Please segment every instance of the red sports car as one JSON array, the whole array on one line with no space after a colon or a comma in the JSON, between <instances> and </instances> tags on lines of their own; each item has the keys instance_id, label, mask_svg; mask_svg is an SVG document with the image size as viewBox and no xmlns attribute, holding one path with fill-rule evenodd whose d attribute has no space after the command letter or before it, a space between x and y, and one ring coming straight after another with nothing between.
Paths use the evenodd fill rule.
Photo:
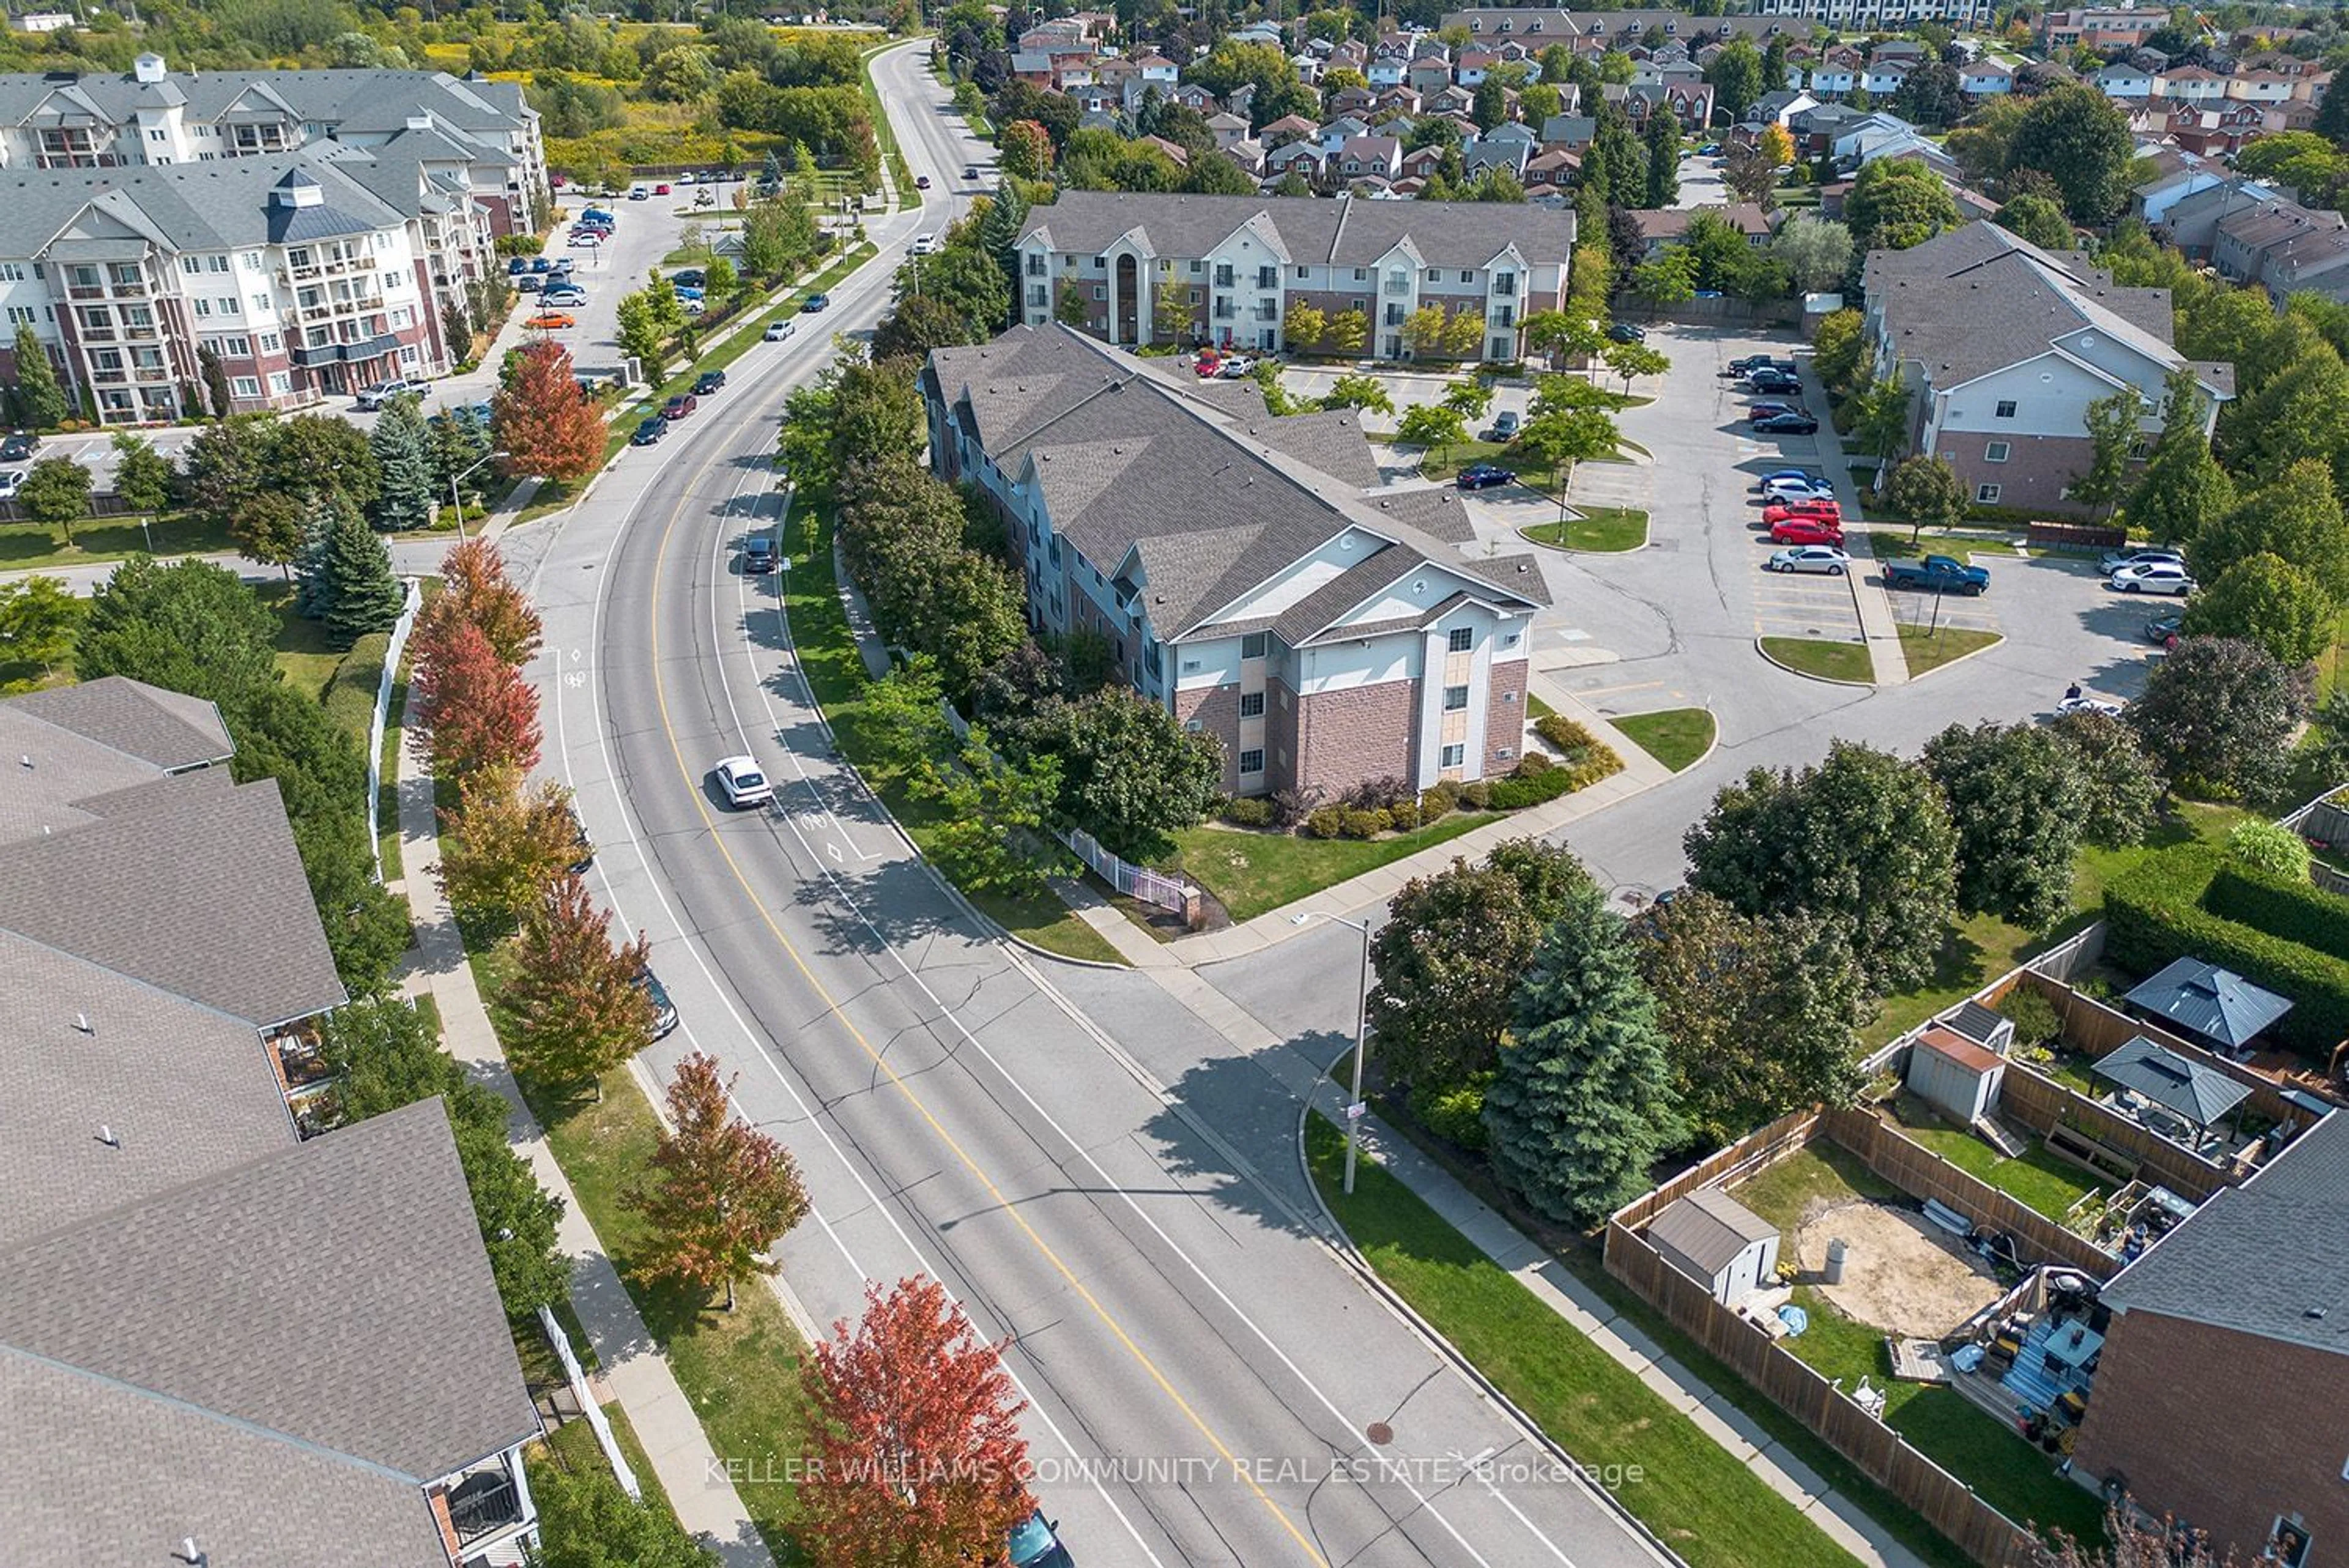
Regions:
<instances>
[{"instance_id":1,"label":"red sports car","mask_svg":"<svg viewBox=\"0 0 2349 1568\"><path fill-rule=\"evenodd\" d=\"M1830 499L1775 502L1765 507L1762 517L1766 525L1793 518L1810 518L1837 523L1840 521L1839 504Z\"/></svg>"},{"instance_id":2,"label":"red sports car","mask_svg":"<svg viewBox=\"0 0 2349 1568\"><path fill-rule=\"evenodd\" d=\"M1844 542L1844 534L1838 523L1833 520L1811 517L1790 517L1775 523L1770 526L1769 536L1773 543L1794 545L1820 545L1841 546Z\"/></svg>"}]
</instances>

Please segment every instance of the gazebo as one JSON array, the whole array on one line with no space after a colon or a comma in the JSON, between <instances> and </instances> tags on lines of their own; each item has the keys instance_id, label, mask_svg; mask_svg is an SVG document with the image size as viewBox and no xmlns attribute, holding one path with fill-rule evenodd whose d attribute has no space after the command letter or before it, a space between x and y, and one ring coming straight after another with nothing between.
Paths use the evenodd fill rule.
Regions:
<instances>
[{"instance_id":1,"label":"gazebo","mask_svg":"<svg viewBox=\"0 0 2349 1568\"><path fill-rule=\"evenodd\" d=\"M2214 1068L2186 1057L2141 1035L2131 1039L2095 1064L2094 1075L2169 1114L2194 1129L2199 1140L2251 1095L2251 1089Z\"/></svg>"},{"instance_id":2,"label":"gazebo","mask_svg":"<svg viewBox=\"0 0 2349 1568\"><path fill-rule=\"evenodd\" d=\"M2251 1041L2292 1009L2292 1002L2202 959L2181 957L2128 992L2125 1001L2145 1016L2212 1044L2222 1052L2236 1055L2247 1051Z\"/></svg>"}]
</instances>

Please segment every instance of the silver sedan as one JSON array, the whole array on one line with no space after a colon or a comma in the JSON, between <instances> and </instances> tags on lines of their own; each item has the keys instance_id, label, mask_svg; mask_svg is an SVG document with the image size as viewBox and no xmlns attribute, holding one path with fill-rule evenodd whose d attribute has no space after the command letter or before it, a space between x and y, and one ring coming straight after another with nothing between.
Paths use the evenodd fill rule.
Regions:
<instances>
[{"instance_id":1,"label":"silver sedan","mask_svg":"<svg viewBox=\"0 0 2349 1568\"><path fill-rule=\"evenodd\" d=\"M1816 573L1833 576L1844 576L1848 569L1849 558L1845 551L1829 545L1811 545L1776 550L1769 556L1765 564L1767 570L1781 573Z\"/></svg>"}]
</instances>

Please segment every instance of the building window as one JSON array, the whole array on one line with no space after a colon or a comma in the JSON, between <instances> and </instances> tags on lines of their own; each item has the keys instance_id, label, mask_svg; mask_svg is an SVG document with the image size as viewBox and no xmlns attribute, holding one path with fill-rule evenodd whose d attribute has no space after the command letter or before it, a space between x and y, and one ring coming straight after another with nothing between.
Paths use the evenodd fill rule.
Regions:
<instances>
[{"instance_id":1,"label":"building window","mask_svg":"<svg viewBox=\"0 0 2349 1568\"><path fill-rule=\"evenodd\" d=\"M1994 417L2001 419L2012 419L2017 416L2017 404L2014 400L2002 400L1995 404Z\"/></svg>"},{"instance_id":2,"label":"building window","mask_svg":"<svg viewBox=\"0 0 2349 1568\"><path fill-rule=\"evenodd\" d=\"M1264 693L1259 692L1242 693L1239 701L1239 714L1244 719L1262 717L1265 710Z\"/></svg>"},{"instance_id":3,"label":"building window","mask_svg":"<svg viewBox=\"0 0 2349 1568\"><path fill-rule=\"evenodd\" d=\"M1260 774L1264 772L1264 752L1260 747L1241 752L1238 760L1238 771L1241 775Z\"/></svg>"},{"instance_id":4,"label":"building window","mask_svg":"<svg viewBox=\"0 0 2349 1568\"><path fill-rule=\"evenodd\" d=\"M1431 268L1427 270L1427 281L1432 284L1441 283L1441 274L1440 269Z\"/></svg>"},{"instance_id":5,"label":"building window","mask_svg":"<svg viewBox=\"0 0 2349 1568\"><path fill-rule=\"evenodd\" d=\"M1243 635L1241 655L1243 659L1263 658L1267 656L1268 646L1268 634L1262 632Z\"/></svg>"},{"instance_id":6,"label":"building window","mask_svg":"<svg viewBox=\"0 0 2349 1568\"><path fill-rule=\"evenodd\" d=\"M1984 454L1984 462L2001 463L2008 462L2011 452L2011 444L2003 441L1991 441L1986 444Z\"/></svg>"},{"instance_id":7,"label":"building window","mask_svg":"<svg viewBox=\"0 0 2349 1568\"><path fill-rule=\"evenodd\" d=\"M1999 502L2002 487L1997 483L1985 483L1978 484L1975 500L1978 504L1993 504Z\"/></svg>"},{"instance_id":8,"label":"building window","mask_svg":"<svg viewBox=\"0 0 2349 1568\"><path fill-rule=\"evenodd\" d=\"M1449 652L1459 653L1469 651L1473 645L1473 628L1455 628L1448 631L1447 647Z\"/></svg>"},{"instance_id":9,"label":"building window","mask_svg":"<svg viewBox=\"0 0 2349 1568\"><path fill-rule=\"evenodd\" d=\"M1454 743L1442 747L1440 754L1440 767L1446 769L1461 768L1464 765L1464 744Z\"/></svg>"},{"instance_id":10,"label":"building window","mask_svg":"<svg viewBox=\"0 0 2349 1568\"><path fill-rule=\"evenodd\" d=\"M254 377L236 377L232 379L232 389L234 396L241 398L257 398L260 394L260 382Z\"/></svg>"},{"instance_id":11,"label":"building window","mask_svg":"<svg viewBox=\"0 0 2349 1568\"><path fill-rule=\"evenodd\" d=\"M1468 705L1469 689L1465 684L1445 686L1444 692L1443 703L1444 711L1454 711L1465 710Z\"/></svg>"},{"instance_id":12,"label":"building window","mask_svg":"<svg viewBox=\"0 0 2349 1568\"><path fill-rule=\"evenodd\" d=\"M1460 282L1464 285L1475 283L1475 273L1472 270L1463 270L1460 275Z\"/></svg>"}]
</instances>

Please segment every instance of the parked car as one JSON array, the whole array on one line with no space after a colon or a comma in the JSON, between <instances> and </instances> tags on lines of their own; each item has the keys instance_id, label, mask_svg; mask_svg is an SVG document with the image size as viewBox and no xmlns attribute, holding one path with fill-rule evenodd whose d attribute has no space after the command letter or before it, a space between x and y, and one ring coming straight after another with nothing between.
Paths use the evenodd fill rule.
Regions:
<instances>
[{"instance_id":1,"label":"parked car","mask_svg":"<svg viewBox=\"0 0 2349 1568\"><path fill-rule=\"evenodd\" d=\"M575 265L573 259L567 256L559 256L554 259L550 269L550 275L556 278L568 277L574 270Z\"/></svg>"},{"instance_id":2,"label":"parked car","mask_svg":"<svg viewBox=\"0 0 2349 1568\"><path fill-rule=\"evenodd\" d=\"M2124 712L2124 705L2118 702L2083 694L2078 696L2067 696L2057 702L2054 711L2058 716L2079 712L2093 712L2117 718Z\"/></svg>"},{"instance_id":3,"label":"parked car","mask_svg":"<svg viewBox=\"0 0 2349 1568\"><path fill-rule=\"evenodd\" d=\"M1610 340L1620 343L1644 342L1647 336L1643 327L1636 324L1626 322L1616 322L1609 327L1608 335Z\"/></svg>"},{"instance_id":4,"label":"parked car","mask_svg":"<svg viewBox=\"0 0 2349 1568\"><path fill-rule=\"evenodd\" d=\"M529 328L545 331L567 329L576 326L576 317L563 311L542 311L525 319L523 326Z\"/></svg>"},{"instance_id":5,"label":"parked car","mask_svg":"<svg viewBox=\"0 0 2349 1568\"><path fill-rule=\"evenodd\" d=\"M692 389L692 396L704 397L711 395L722 389L727 382L726 371L714 369L702 372L698 376Z\"/></svg>"},{"instance_id":6,"label":"parked car","mask_svg":"<svg viewBox=\"0 0 2349 1568\"><path fill-rule=\"evenodd\" d=\"M1771 504L1764 508L1762 520L1766 526L1795 518L1809 518L1840 524L1840 504L1829 497L1814 496L1806 498L1796 498Z\"/></svg>"},{"instance_id":7,"label":"parked car","mask_svg":"<svg viewBox=\"0 0 2349 1568\"><path fill-rule=\"evenodd\" d=\"M21 470L0 471L0 500L12 499L16 495L25 479L25 471Z\"/></svg>"},{"instance_id":8,"label":"parked car","mask_svg":"<svg viewBox=\"0 0 2349 1568\"><path fill-rule=\"evenodd\" d=\"M675 1030L678 1023L678 1013L672 999L650 970L640 970L633 982L646 993L653 1007L653 1037L658 1040Z\"/></svg>"},{"instance_id":9,"label":"parked car","mask_svg":"<svg viewBox=\"0 0 2349 1568\"><path fill-rule=\"evenodd\" d=\"M1750 372L1745 379L1749 389L1756 393L1800 396L1802 385L1798 376L1768 367Z\"/></svg>"},{"instance_id":10,"label":"parked car","mask_svg":"<svg viewBox=\"0 0 2349 1568\"><path fill-rule=\"evenodd\" d=\"M1816 419L1807 414L1798 413L1785 413L1754 421L1750 428L1756 433L1812 435L1816 433L1819 425Z\"/></svg>"},{"instance_id":11,"label":"parked car","mask_svg":"<svg viewBox=\"0 0 2349 1568\"><path fill-rule=\"evenodd\" d=\"M1774 544L1793 545L1843 545L1844 535L1838 519L1813 516L1795 516L1782 519L1771 524L1768 530L1769 540Z\"/></svg>"},{"instance_id":12,"label":"parked car","mask_svg":"<svg viewBox=\"0 0 2349 1568\"><path fill-rule=\"evenodd\" d=\"M978 166L968 164L962 170L962 178L967 181L978 180L980 176Z\"/></svg>"},{"instance_id":13,"label":"parked car","mask_svg":"<svg viewBox=\"0 0 2349 1568\"><path fill-rule=\"evenodd\" d=\"M513 286L522 294L537 294L546 286L546 280L542 275L525 274L513 279Z\"/></svg>"},{"instance_id":14,"label":"parked car","mask_svg":"<svg viewBox=\"0 0 2349 1568\"><path fill-rule=\"evenodd\" d=\"M1985 568L1967 565L1945 555L1930 555L1920 560L1895 560L1886 563L1882 572L1887 587L1977 596L1986 591L1991 577Z\"/></svg>"},{"instance_id":15,"label":"parked car","mask_svg":"<svg viewBox=\"0 0 2349 1568\"><path fill-rule=\"evenodd\" d=\"M1461 470L1456 482L1460 489L1472 491L1515 483L1517 477L1515 472L1492 463L1480 462L1470 464Z\"/></svg>"},{"instance_id":16,"label":"parked car","mask_svg":"<svg viewBox=\"0 0 2349 1568\"><path fill-rule=\"evenodd\" d=\"M686 315L696 317L704 314L707 308L706 301L694 293L686 297L681 297L678 301L679 306Z\"/></svg>"},{"instance_id":17,"label":"parked car","mask_svg":"<svg viewBox=\"0 0 2349 1568\"><path fill-rule=\"evenodd\" d=\"M2107 577L2117 572L2128 567L2163 563L2183 565L2184 558L2181 553L2174 549L2141 547L2107 552L2099 559L2098 573Z\"/></svg>"},{"instance_id":18,"label":"parked car","mask_svg":"<svg viewBox=\"0 0 2349 1568\"><path fill-rule=\"evenodd\" d=\"M597 222L608 227L616 223L616 214L608 209L592 206L583 210L578 218L583 222Z\"/></svg>"},{"instance_id":19,"label":"parked car","mask_svg":"<svg viewBox=\"0 0 2349 1568\"><path fill-rule=\"evenodd\" d=\"M777 554L774 537L771 533L761 531L750 536L744 543L741 557L742 571L747 575L766 575L776 571Z\"/></svg>"},{"instance_id":20,"label":"parked car","mask_svg":"<svg viewBox=\"0 0 2349 1568\"><path fill-rule=\"evenodd\" d=\"M1236 379L1246 378L1253 369L1258 361L1243 354L1226 357L1219 361L1215 373L1216 379Z\"/></svg>"},{"instance_id":21,"label":"parked car","mask_svg":"<svg viewBox=\"0 0 2349 1568\"><path fill-rule=\"evenodd\" d=\"M588 297L585 290L574 286L557 286L546 288L542 295L542 304L549 307L574 308L585 306Z\"/></svg>"},{"instance_id":22,"label":"parked car","mask_svg":"<svg viewBox=\"0 0 2349 1568\"><path fill-rule=\"evenodd\" d=\"M486 429L492 418L492 406L486 400L468 403L451 405L430 416L430 422L444 423L463 420Z\"/></svg>"},{"instance_id":23,"label":"parked car","mask_svg":"<svg viewBox=\"0 0 2349 1568\"><path fill-rule=\"evenodd\" d=\"M1824 480L1798 474L1782 474L1766 479L1761 487L1765 505L1792 499L1833 498L1833 490Z\"/></svg>"},{"instance_id":24,"label":"parked car","mask_svg":"<svg viewBox=\"0 0 2349 1568\"><path fill-rule=\"evenodd\" d=\"M1057 1521L1047 1521L1039 1509L1011 1531L1008 1545L1008 1556L1011 1568L1073 1568L1073 1559L1056 1535Z\"/></svg>"},{"instance_id":25,"label":"parked car","mask_svg":"<svg viewBox=\"0 0 2349 1568\"><path fill-rule=\"evenodd\" d=\"M793 335L796 325L788 319L771 322L762 333L762 341L778 342L788 338Z\"/></svg>"},{"instance_id":26,"label":"parked car","mask_svg":"<svg viewBox=\"0 0 2349 1568\"><path fill-rule=\"evenodd\" d=\"M2160 593L2182 595L2191 592L2196 585L2183 563L2173 561L2160 561L2123 567L2110 574L2108 579L2109 587L2125 593Z\"/></svg>"},{"instance_id":27,"label":"parked car","mask_svg":"<svg viewBox=\"0 0 2349 1568\"><path fill-rule=\"evenodd\" d=\"M1780 480L1797 480L1815 487L1824 487L1826 483L1825 477L1818 470L1800 467L1786 467L1770 471L1757 477L1757 488L1767 485L1771 482Z\"/></svg>"},{"instance_id":28,"label":"parked car","mask_svg":"<svg viewBox=\"0 0 2349 1568\"><path fill-rule=\"evenodd\" d=\"M1766 400L1754 402L1748 407L1747 417L1750 421L1795 414L1801 414L1804 410L1797 405L1783 402Z\"/></svg>"},{"instance_id":29,"label":"parked car","mask_svg":"<svg viewBox=\"0 0 2349 1568\"><path fill-rule=\"evenodd\" d=\"M827 295L820 293L809 296L802 304L801 312L806 314L820 313L827 309L830 302Z\"/></svg>"},{"instance_id":30,"label":"parked car","mask_svg":"<svg viewBox=\"0 0 2349 1568\"><path fill-rule=\"evenodd\" d=\"M2152 617L2145 623L2144 633L2146 640L2158 647L2167 648L2173 647L2182 635L2183 612L2172 611Z\"/></svg>"},{"instance_id":31,"label":"parked car","mask_svg":"<svg viewBox=\"0 0 2349 1568\"><path fill-rule=\"evenodd\" d=\"M1721 155L1722 151L1721 144L1714 142L1708 142L1700 146L1697 151L1699 156L1707 157L1716 157Z\"/></svg>"},{"instance_id":32,"label":"parked car","mask_svg":"<svg viewBox=\"0 0 2349 1568\"><path fill-rule=\"evenodd\" d=\"M688 393L673 396L667 400L662 411L662 416L665 420L672 421L688 417L698 410L698 400L695 395Z\"/></svg>"},{"instance_id":33,"label":"parked car","mask_svg":"<svg viewBox=\"0 0 2349 1568\"><path fill-rule=\"evenodd\" d=\"M509 276L517 275L532 270L528 259L519 256L510 258L507 269Z\"/></svg>"},{"instance_id":34,"label":"parked car","mask_svg":"<svg viewBox=\"0 0 2349 1568\"><path fill-rule=\"evenodd\" d=\"M666 196L672 193L672 188L670 184L664 182L654 185L652 194L656 196Z\"/></svg>"},{"instance_id":35,"label":"parked car","mask_svg":"<svg viewBox=\"0 0 2349 1568\"><path fill-rule=\"evenodd\" d=\"M596 232L574 230L567 236L566 244L572 248L595 248L602 244L603 236Z\"/></svg>"},{"instance_id":36,"label":"parked car","mask_svg":"<svg viewBox=\"0 0 2349 1568\"><path fill-rule=\"evenodd\" d=\"M654 415L640 421L630 439L630 444L636 446L647 446L657 443L667 432L668 422L663 416Z\"/></svg>"},{"instance_id":37,"label":"parked car","mask_svg":"<svg viewBox=\"0 0 2349 1568\"><path fill-rule=\"evenodd\" d=\"M420 391L421 388L403 379L394 379L359 390L356 396L357 406L362 410L379 410L394 399ZM0 452L0 460L5 460L5 454Z\"/></svg>"},{"instance_id":38,"label":"parked car","mask_svg":"<svg viewBox=\"0 0 2349 1568\"><path fill-rule=\"evenodd\" d=\"M645 201L649 199L650 193L647 189L641 186L637 186L631 189L629 192L628 199L632 201Z\"/></svg>"},{"instance_id":39,"label":"parked car","mask_svg":"<svg viewBox=\"0 0 2349 1568\"><path fill-rule=\"evenodd\" d=\"M772 802L773 788L754 758L748 755L738 755L722 759L716 764L715 775L730 804L737 809Z\"/></svg>"},{"instance_id":40,"label":"parked car","mask_svg":"<svg viewBox=\"0 0 2349 1568\"><path fill-rule=\"evenodd\" d=\"M1765 561L1765 569L1779 573L1817 573L1839 576L1845 575L1848 568L1849 557L1844 550L1832 545L1812 544L1775 551Z\"/></svg>"},{"instance_id":41,"label":"parked car","mask_svg":"<svg viewBox=\"0 0 2349 1568\"><path fill-rule=\"evenodd\" d=\"M1516 438L1522 427L1521 416L1516 410L1501 410L1495 417L1493 427L1479 435L1478 440L1491 443L1506 444Z\"/></svg>"},{"instance_id":42,"label":"parked car","mask_svg":"<svg viewBox=\"0 0 2349 1568\"><path fill-rule=\"evenodd\" d=\"M1724 366L1721 375L1729 378L1743 378L1758 369L1776 369L1791 375L1795 373L1796 366L1793 359L1764 355L1754 355L1733 359Z\"/></svg>"},{"instance_id":43,"label":"parked car","mask_svg":"<svg viewBox=\"0 0 2349 1568\"><path fill-rule=\"evenodd\" d=\"M698 301L704 300L706 296L705 290L698 286L672 283L672 291L676 297L682 301Z\"/></svg>"},{"instance_id":44,"label":"parked car","mask_svg":"<svg viewBox=\"0 0 2349 1568\"><path fill-rule=\"evenodd\" d=\"M35 432L17 431L0 438L0 462L28 462L40 446L40 438Z\"/></svg>"},{"instance_id":45,"label":"parked car","mask_svg":"<svg viewBox=\"0 0 2349 1568\"><path fill-rule=\"evenodd\" d=\"M671 275L672 285L699 288L706 286L706 274L701 268L687 268Z\"/></svg>"}]
</instances>

